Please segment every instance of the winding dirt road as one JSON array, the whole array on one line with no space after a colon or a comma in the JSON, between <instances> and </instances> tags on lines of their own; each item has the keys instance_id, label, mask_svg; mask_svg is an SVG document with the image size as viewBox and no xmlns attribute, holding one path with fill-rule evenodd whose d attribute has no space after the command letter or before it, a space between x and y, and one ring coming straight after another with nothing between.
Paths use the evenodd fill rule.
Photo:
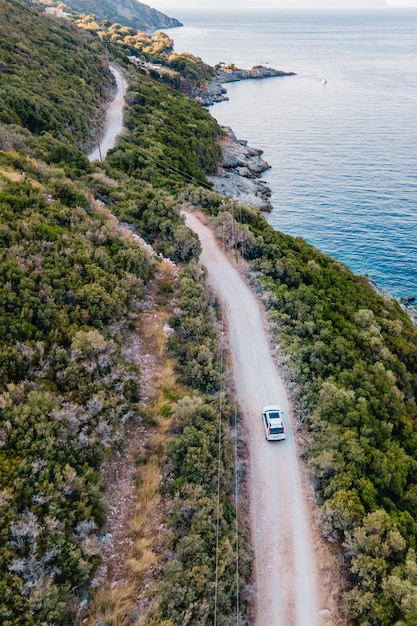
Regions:
<instances>
[{"instance_id":1,"label":"winding dirt road","mask_svg":"<svg viewBox=\"0 0 417 626\"><path fill-rule=\"evenodd\" d=\"M311 522L300 473L286 392L277 371L266 336L259 308L254 296L217 244L211 231L193 214L186 212L186 225L198 234L202 247L200 261L207 269L209 283L222 302L227 320L233 364L237 401L243 413L243 424L248 438L250 470L249 480L251 501L252 536L255 554L257 610L256 626L320 626L320 589L311 528ZM283 409L287 432L286 441L270 442L265 439L260 411L266 404L278 404Z\"/></svg>"},{"instance_id":2,"label":"winding dirt road","mask_svg":"<svg viewBox=\"0 0 417 626\"><path fill-rule=\"evenodd\" d=\"M113 65L110 65L109 68L116 80L116 94L114 98L109 104L107 108L104 126L104 133L100 140L99 145L88 157L89 161L102 160L106 157L108 151L115 146L117 138L123 129L123 110L125 102L125 95L127 83L119 69Z\"/></svg>"}]
</instances>

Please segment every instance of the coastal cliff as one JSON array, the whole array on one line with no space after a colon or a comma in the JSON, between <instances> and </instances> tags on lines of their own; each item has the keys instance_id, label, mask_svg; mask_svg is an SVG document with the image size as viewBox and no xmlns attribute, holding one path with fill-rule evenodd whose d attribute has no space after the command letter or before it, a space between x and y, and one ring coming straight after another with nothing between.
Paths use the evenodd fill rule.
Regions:
<instances>
[{"instance_id":1,"label":"coastal cliff","mask_svg":"<svg viewBox=\"0 0 417 626\"><path fill-rule=\"evenodd\" d=\"M246 141L238 139L231 128L222 126L223 134L219 142L222 153L222 158L215 175L207 177L213 184L215 190L225 197L233 197L242 204L268 212L273 208L270 201L271 190L259 178L264 171L270 169L270 165L260 157L264 151L248 146Z\"/></svg>"},{"instance_id":2,"label":"coastal cliff","mask_svg":"<svg viewBox=\"0 0 417 626\"><path fill-rule=\"evenodd\" d=\"M91 14L95 16L97 20L106 20L140 30L146 33L151 33L161 29L178 27L183 26L181 22L175 18L169 17L163 13L147 5L135 0L72 0L68 4L72 9L81 13Z\"/></svg>"},{"instance_id":3,"label":"coastal cliff","mask_svg":"<svg viewBox=\"0 0 417 626\"><path fill-rule=\"evenodd\" d=\"M208 177L213 183L215 189L224 196L234 197L241 203L265 212L270 212L273 207L270 201L271 191L259 177L265 171L271 168L269 164L260 157L264 151L248 146L246 141L238 139L230 127L223 128L224 134L219 142L222 152L222 160L215 175ZM232 64L228 65L220 63L214 67L215 73L212 79L194 90L190 97L206 107L218 102L228 100L227 91L223 84L244 80L294 76L295 72L287 72L260 65L253 66L250 70L238 68Z\"/></svg>"}]
</instances>

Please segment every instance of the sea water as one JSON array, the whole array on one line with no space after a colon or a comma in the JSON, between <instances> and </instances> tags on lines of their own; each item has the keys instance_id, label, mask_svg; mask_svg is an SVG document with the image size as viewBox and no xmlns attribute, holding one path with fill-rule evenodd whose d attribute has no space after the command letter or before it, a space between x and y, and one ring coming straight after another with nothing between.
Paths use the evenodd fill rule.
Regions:
<instances>
[{"instance_id":1,"label":"sea water","mask_svg":"<svg viewBox=\"0 0 417 626\"><path fill-rule=\"evenodd\" d=\"M233 12L185 12L177 16L184 23L184 27L165 31L174 39L175 52L190 51L211 65L232 62L243 69L262 64L297 74L289 77L244 81L225 85L229 100L209 108L210 113L223 125L232 127L239 139L246 139L251 146L262 149L271 169L262 176L271 189L273 210L265 217L274 228L305 240L344 263L356 274L366 274L383 289L397 297L417 296L417 11L388 9L374 12L360 11L308 12L303 11Z\"/></svg>"}]
</instances>

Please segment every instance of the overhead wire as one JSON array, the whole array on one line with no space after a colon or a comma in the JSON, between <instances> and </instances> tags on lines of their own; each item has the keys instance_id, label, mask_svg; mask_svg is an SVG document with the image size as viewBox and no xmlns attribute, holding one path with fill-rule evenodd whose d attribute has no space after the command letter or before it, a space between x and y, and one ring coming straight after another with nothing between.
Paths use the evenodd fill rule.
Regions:
<instances>
[{"instance_id":1,"label":"overhead wire","mask_svg":"<svg viewBox=\"0 0 417 626\"><path fill-rule=\"evenodd\" d=\"M175 174L180 176L188 182L194 184L203 188L207 190L212 190L212 186L208 183L205 183L191 174L187 173L173 165L164 162L150 155L147 149L140 146L131 139L122 135L119 145L126 142L133 146L147 159L156 165L164 170Z\"/></svg>"},{"instance_id":2,"label":"overhead wire","mask_svg":"<svg viewBox=\"0 0 417 626\"><path fill-rule=\"evenodd\" d=\"M234 408L234 420L235 442L234 450L235 456L234 462L235 468L235 530L236 552L236 625L239 626L240 599L239 594L239 528L238 505L238 441L237 418L237 405L235 399Z\"/></svg>"},{"instance_id":3,"label":"overhead wire","mask_svg":"<svg viewBox=\"0 0 417 626\"><path fill-rule=\"evenodd\" d=\"M224 326L224 313L222 310L221 338L220 355L220 382L219 405L218 434L218 449L217 472L217 509L216 532L216 546L215 585L214 617L214 626L216 626L217 622L218 596L218 581L219 559L219 542L220 520L220 495L221 473L221 432L222 418L223 378L223 373L224 367L223 358L224 344L223 346Z\"/></svg>"},{"instance_id":4,"label":"overhead wire","mask_svg":"<svg viewBox=\"0 0 417 626\"><path fill-rule=\"evenodd\" d=\"M220 365L220 381L221 379L219 398L218 440L217 479L217 510L216 533L216 556L215 579L214 618L214 626L217 624L218 601L219 544L220 526L220 498L221 476L221 468L222 448L221 443L222 427L223 405L224 381L224 329L225 325L224 320L224 312L222 309L221 332ZM234 406L234 430L235 434L234 451L234 464L235 482L234 486L235 504L235 534L236 556L236 625L239 626L240 605L239 586L239 528L238 505L238 438L237 415L237 404L235 399Z\"/></svg>"},{"instance_id":5,"label":"overhead wire","mask_svg":"<svg viewBox=\"0 0 417 626\"><path fill-rule=\"evenodd\" d=\"M220 498L221 476L221 462L222 450L221 446L222 418L223 409L222 402L224 389L223 384L224 367L223 358L224 347L223 343L224 323L224 313L222 313L222 337L220 355L220 371L221 381L219 399L218 442L217 481L217 509L216 532L215 598L214 599L214 626L217 624L218 602L219 554L220 530ZM121 138L120 143L129 143L143 155L146 159L167 172L173 173L180 176L188 182L207 190L213 189L208 183L204 183L195 177L172 165L163 162L151 156L147 150L139 145L126 136ZM235 432L235 504L236 514L235 518L236 566L236 624L239 624L240 601L239 594L239 530L238 507L238 487L237 464L237 407L235 402L234 426Z\"/></svg>"}]
</instances>

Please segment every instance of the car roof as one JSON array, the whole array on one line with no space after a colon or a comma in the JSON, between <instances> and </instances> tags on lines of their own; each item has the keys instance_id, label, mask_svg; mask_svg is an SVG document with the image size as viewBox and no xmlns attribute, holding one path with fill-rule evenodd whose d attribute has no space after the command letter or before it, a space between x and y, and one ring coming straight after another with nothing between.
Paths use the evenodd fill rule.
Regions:
<instances>
[{"instance_id":1,"label":"car roof","mask_svg":"<svg viewBox=\"0 0 417 626\"><path fill-rule=\"evenodd\" d=\"M271 412L275 411L281 413L281 410L279 406L275 405L268 405L263 407L263 412Z\"/></svg>"}]
</instances>

